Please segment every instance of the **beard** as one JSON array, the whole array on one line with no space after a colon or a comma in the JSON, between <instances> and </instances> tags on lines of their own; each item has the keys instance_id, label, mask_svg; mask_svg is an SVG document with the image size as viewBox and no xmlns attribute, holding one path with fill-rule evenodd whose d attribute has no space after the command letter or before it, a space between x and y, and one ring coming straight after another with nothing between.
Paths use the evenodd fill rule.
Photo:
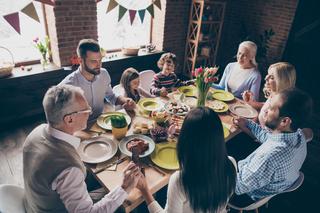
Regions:
<instances>
[{"instance_id":1,"label":"beard","mask_svg":"<svg viewBox=\"0 0 320 213\"><path fill-rule=\"evenodd\" d=\"M86 63L84 61L84 67L87 72L94 75L99 75L100 74L100 70L101 68L100 67L92 69L88 67Z\"/></svg>"},{"instance_id":2,"label":"beard","mask_svg":"<svg viewBox=\"0 0 320 213\"><path fill-rule=\"evenodd\" d=\"M278 118L270 121L266 120L265 122L265 126L272 130L278 129L277 128L279 125L281 121L281 118Z\"/></svg>"}]
</instances>

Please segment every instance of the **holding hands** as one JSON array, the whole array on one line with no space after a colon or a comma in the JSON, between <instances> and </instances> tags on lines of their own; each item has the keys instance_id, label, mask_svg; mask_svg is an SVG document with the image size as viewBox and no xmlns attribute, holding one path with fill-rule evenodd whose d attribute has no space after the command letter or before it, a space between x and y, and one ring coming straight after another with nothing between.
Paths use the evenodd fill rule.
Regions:
<instances>
[{"instance_id":1,"label":"holding hands","mask_svg":"<svg viewBox=\"0 0 320 213\"><path fill-rule=\"evenodd\" d=\"M130 162L124 170L123 173L123 181L121 187L128 193L130 193L132 189L136 187L138 182L142 175L138 166L137 166L132 162Z\"/></svg>"},{"instance_id":2,"label":"holding hands","mask_svg":"<svg viewBox=\"0 0 320 213\"><path fill-rule=\"evenodd\" d=\"M254 97L253 93L251 91L247 90L242 93L242 98L245 102L249 103L247 102L251 102L255 99L252 97Z\"/></svg>"},{"instance_id":3,"label":"holding hands","mask_svg":"<svg viewBox=\"0 0 320 213\"><path fill-rule=\"evenodd\" d=\"M166 97L168 94L168 92L166 88L164 87L163 86L160 90L160 96L162 97Z\"/></svg>"},{"instance_id":4,"label":"holding hands","mask_svg":"<svg viewBox=\"0 0 320 213\"><path fill-rule=\"evenodd\" d=\"M239 117L235 117L237 118L233 118L233 124L239 128L244 131L245 130L247 129L246 124L247 126L247 119L245 118Z\"/></svg>"},{"instance_id":5,"label":"holding hands","mask_svg":"<svg viewBox=\"0 0 320 213\"><path fill-rule=\"evenodd\" d=\"M124 98L124 103L122 105L123 108L127 110L132 110L134 109L136 105L134 101L130 98Z\"/></svg>"}]
</instances>

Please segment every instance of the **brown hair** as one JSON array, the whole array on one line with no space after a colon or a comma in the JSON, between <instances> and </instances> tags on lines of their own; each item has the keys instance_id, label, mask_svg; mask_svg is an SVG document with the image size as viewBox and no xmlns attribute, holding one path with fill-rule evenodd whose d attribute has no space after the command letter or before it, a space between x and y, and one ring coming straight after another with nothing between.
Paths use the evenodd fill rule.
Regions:
<instances>
[{"instance_id":1,"label":"brown hair","mask_svg":"<svg viewBox=\"0 0 320 213\"><path fill-rule=\"evenodd\" d=\"M141 99L140 98L138 93L136 94L131 94L130 82L135 79L139 78L139 74L137 70L131 67L129 68L127 68L123 73L120 80L120 83L124 89L127 96L127 97L132 98L134 101L138 101L136 99ZM137 98L137 94L138 96L138 98Z\"/></svg>"},{"instance_id":2,"label":"brown hair","mask_svg":"<svg viewBox=\"0 0 320 213\"><path fill-rule=\"evenodd\" d=\"M164 55L163 53L157 63L158 66L161 70L163 67L164 63L168 60L172 60L173 63L176 68L177 64L177 58L175 54L171 53L164 53Z\"/></svg>"},{"instance_id":3,"label":"brown hair","mask_svg":"<svg viewBox=\"0 0 320 213\"><path fill-rule=\"evenodd\" d=\"M100 47L98 42L93 39L84 39L80 40L77 48L77 52L78 56L82 58L83 60L86 57L87 51L98 52L100 52Z\"/></svg>"}]
</instances>

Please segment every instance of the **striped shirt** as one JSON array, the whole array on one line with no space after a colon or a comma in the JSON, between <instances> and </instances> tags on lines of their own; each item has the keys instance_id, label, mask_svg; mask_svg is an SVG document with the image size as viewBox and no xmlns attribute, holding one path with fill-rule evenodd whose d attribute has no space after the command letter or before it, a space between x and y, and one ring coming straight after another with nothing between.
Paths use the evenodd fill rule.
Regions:
<instances>
[{"instance_id":1,"label":"striped shirt","mask_svg":"<svg viewBox=\"0 0 320 213\"><path fill-rule=\"evenodd\" d=\"M172 92L172 88L185 85L185 84L178 79L175 73L171 73L167 76L163 74L161 72L159 73L154 75L153 81L150 89L150 93L154 95L160 96L160 91L162 87L166 88L167 90L167 92Z\"/></svg>"},{"instance_id":2,"label":"striped shirt","mask_svg":"<svg viewBox=\"0 0 320 213\"><path fill-rule=\"evenodd\" d=\"M273 134L259 125L253 122L248 120L247 126L258 140L262 143L259 148L258 148L245 159L238 162L239 171L237 174L237 180L235 193L238 195L246 193L254 200L257 200L266 196L279 193L289 188L299 177L299 172L306 157L307 152L306 141L305 137L300 129L292 133L285 133Z\"/></svg>"}]
</instances>

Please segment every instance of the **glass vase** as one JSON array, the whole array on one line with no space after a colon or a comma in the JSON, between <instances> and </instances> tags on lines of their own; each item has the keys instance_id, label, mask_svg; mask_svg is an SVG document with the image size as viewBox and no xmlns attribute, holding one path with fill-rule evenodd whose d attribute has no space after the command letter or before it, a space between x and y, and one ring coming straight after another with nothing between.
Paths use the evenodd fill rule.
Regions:
<instances>
[{"instance_id":1,"label":"glass vase","mask_svg":"<svg viewBox=\"0 0 320 213\"><path fill-rule=\"evenodd\" d=\"M40 62L43 68L44 71L48 66L49 64L49 59L45 56L47 55L43 55Z\"/></svg>"},{"instance_id":2,"label":"glass vase","mask_svg":"<svg viewBox=\"0 0 320 213\"><path fill-rule=\"evenodd\" d=\"M198 88L198 96L197 103L197 107L201 107L205 106L205 103L207 98L208 90L199 90Z\"/></svg>"}]
</instances>

